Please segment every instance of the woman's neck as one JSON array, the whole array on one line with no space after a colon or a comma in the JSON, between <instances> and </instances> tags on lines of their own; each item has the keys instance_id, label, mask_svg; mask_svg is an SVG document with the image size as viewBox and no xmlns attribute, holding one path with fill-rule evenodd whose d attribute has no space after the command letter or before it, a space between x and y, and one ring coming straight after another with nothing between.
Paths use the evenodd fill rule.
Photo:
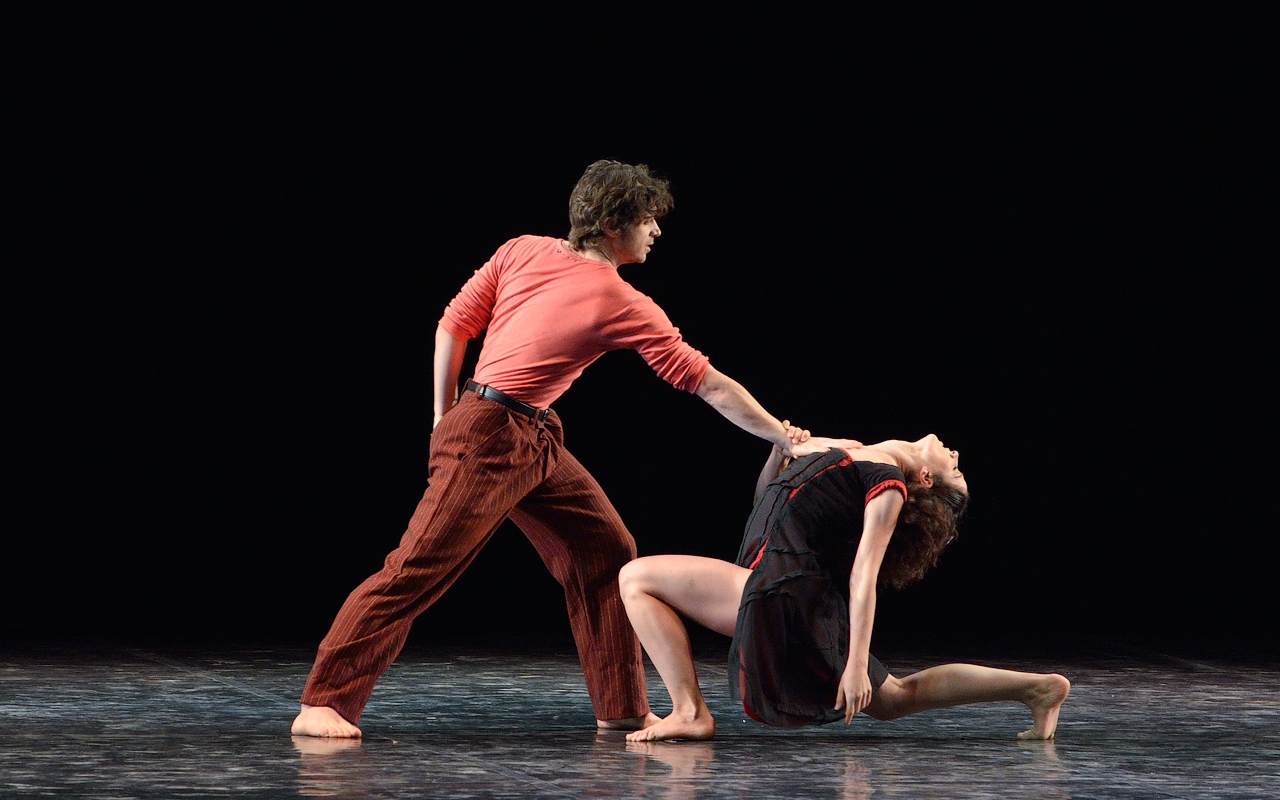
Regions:
<instances>
[{"instance_id":1,"label":"woman's neck","mask_svg":"<svg viewBox=\"0 0 1280 800\"><path fill-rule=\"evenodd\" d=\"M861 445L853 440L818 437L812 437L811 442L845 450L855 460L889 464L896 466L907 476L916 475L924 464L918 443L899 440L888 440L873 444Z\"/></svg>"},{"instance_id":2,"label":"woman's neck","mask_svg":"<svg viewBox=\"0 0 1280 800\"><path fill-rule=\"evenodd\" d=\"M881 442L864 446L863 450L872 452L885 457L888 463L892 463L900 469L905 475L909 476L918 471L923 462L920 453L920 448L916 443L900 440L888 440Z\"/></svg>"}]
</instances>

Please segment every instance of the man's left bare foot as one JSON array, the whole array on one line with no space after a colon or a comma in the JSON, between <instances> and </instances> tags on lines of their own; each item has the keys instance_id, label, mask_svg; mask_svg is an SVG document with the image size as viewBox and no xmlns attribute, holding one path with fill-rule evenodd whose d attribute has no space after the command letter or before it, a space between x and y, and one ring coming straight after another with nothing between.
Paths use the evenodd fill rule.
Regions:
<instances>
[{"instance_id":1,"label":"man's left bare foot","mask_svg":"<svg viewBox=\"0 0 1280 800\"><path fill-rule=\"evenodd\" d=\"M318 737L307 735L294 735L291 737L294 748L303 756L329 756L346 750L357 749L361 746L362 739L357 738Z\"/></svg>"},{"instance_id":2,"label":"man's left bare foot","mask_svg":"<svg viewBox=\"0 0 1280 800\"><path fill-rule=\"evenodd\" d=\"M652 726L662 720L651 712L642 717L637 717L612 720L597 720L597 728L603 730L636 731Z\"/></svg>"},{"instance_id":3,"label":"man's left bare foot","mask_svg":"<svg viewBox=\"0 0 1280 800\"><path fill-rule=\"evenodd\" d=\"M302 704L300 713L293 722L290 732L295 736L306 736L340 738L359 738L363 735L359 728L352 724L328 706L313 706Z\"/></svg>"}]
</instances>

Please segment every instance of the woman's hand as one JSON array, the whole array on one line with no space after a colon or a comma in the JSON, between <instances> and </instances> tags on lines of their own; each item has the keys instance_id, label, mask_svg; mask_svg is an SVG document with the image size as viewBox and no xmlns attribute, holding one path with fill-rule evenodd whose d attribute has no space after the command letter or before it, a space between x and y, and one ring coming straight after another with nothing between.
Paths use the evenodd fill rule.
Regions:
<instances>
[{"instance_id":1,"label":"woman's hand","mask_svg":"<svg viewBox=\"0 0 1280 800\"><path fill-rule=\"evenodd\" d=\"M838 710L843 709L845 713L845 719L846 725L850 724L853 716L863 710L870 703L872 695L872 688L869 676L865 667L858 669L851 665L843 672L839 685L834 708Z\"/></svg>"}]
</instances>

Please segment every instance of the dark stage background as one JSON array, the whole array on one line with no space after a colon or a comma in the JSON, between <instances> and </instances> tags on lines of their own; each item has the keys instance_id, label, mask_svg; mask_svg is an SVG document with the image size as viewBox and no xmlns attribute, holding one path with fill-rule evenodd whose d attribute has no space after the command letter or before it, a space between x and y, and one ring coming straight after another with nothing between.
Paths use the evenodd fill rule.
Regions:
<instances>
[{"instance_id":1,"label":"dark stage background","mask_svg":"<svg viewBox=\"0 0 1280 800\"><path fill-rule=\"evenodd\" d=\"M9 490L0 629L8 639L90 637L109 640L318 642L343 598L393 548L426 482L433 331L445 303L501 242L522 233L565 234L567 194L585 165L601 156L646 163L671 178L677 203L647 264L622 268L722 370L742 382L772 411L820 432L871 441L937 432L959 451L975 497L961 537L923 584L880 598L879 646L983 645L1063 647L1085 635L1176 652L1276 653L1273 389L1277 158L1265 117L1275 109L1274 36L1254 4L1157 3L1027 12L1024 5L943 12L924 6L728 23L639 8L589 23L478 11L464 18L396 6L317 9L54 12L19 35L15 235L11 242ZM607 354L557 403L572 448L608 491L645 553L683 552L733 558L765 446L656 378L633 352ZM568 640L560 592L519 533L508 525L446 598L419 621L410 642L463 641L500 646Z\"/></svg>"}]
</instances>

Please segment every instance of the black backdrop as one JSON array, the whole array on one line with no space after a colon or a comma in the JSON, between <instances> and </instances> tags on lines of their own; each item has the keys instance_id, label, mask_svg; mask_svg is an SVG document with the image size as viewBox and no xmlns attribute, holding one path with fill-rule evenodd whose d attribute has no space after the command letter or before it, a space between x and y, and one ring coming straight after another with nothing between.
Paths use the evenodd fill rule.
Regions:
<instances>
[{"instance_id":1,"label":"black backdrop","mask_svg":"<svg viewBox=\"0 0 1280 800\"><path fill-rule=\"evenodd\" d=\"M0 629L9 636L318 642L342 599L395 544L426 480L432 335L443 305L501 242L520 233L564 234L568 191L586 164L602 156L647 163L671 178L677 203L647 264L623 267L623 276L662 305L688 339L774 411L822 433L873 440L937 433L961 451L975 499L961 537L923 584L882 598L877 640L915 647L937 641L1053 644L1086 634L1179 651L1276 652L1272 503L1276 449L1267 376L1274 368L1277 152L1264 127L1275 103L1274 38L1254 6L1161 3L1030 14L1017 5L941 13L927 6L731 22L637 8L589 21L477 10L465 17L392 6L252 10L56 12L22 32L13 123L19 131L11 252L9 507ZM646 554L674 551L733 557L765 446L658 380L634 353L603 357L557 402L571 448L605 486ZM507 525L460 583L416 626L412 641L563 642L568 633L558 589L517 531Z\"/></svg>"}]
</instances>

